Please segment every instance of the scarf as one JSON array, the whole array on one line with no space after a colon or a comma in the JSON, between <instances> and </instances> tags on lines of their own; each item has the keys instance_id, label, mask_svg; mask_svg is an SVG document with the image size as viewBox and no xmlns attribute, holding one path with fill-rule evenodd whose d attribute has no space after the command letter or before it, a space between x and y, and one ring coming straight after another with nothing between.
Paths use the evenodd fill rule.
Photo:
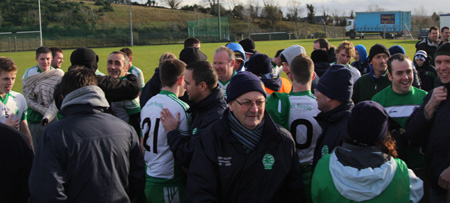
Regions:
<instances>
[{"instance_id":1,"label":"scarf","mask_svg":"<svg viewBox=\"0 0 450 203\"><path fill-rule=\"evenodd\" d=\"M229 123L231 132L240 143L243 144L244 148L246 151L248 153L254 149L258 143L262 136L264 124L264 118L261 122L261 123L252 130L247 129L247 128L242 125L233 114L231 111L228 115Z\"/></svg>"}]
</instances>

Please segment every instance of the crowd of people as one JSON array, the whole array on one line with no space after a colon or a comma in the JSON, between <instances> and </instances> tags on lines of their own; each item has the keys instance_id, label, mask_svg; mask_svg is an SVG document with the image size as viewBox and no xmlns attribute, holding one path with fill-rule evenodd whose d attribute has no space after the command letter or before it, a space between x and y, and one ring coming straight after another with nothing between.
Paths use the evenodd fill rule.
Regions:
<instances>
[{"instance_id":1,"label":"crowd of people","mask_svg":"<svg viewBox=\"0 0 450 203\"><path fill-rule=\"evenodd\" d=\"M63 49L40 47L36 50L36 65L27 69L22 77L22 93L12 91L18 68L10 58L0 56L0 144L0 202L289 202L447 202L450 188L450 116L450 107L446 102L450 79L450 58L449 27L430 29L428 37L416 44L416 50L406 50L399 45L388 48L381 44L374 44L368 51L364 45L343 41L335 48L325 39L315 40L310 53L300 44L274 51L274 57L258 52L253 40L245 39L237 43L228 43L216 49L211 64L201 49L201 42L195 38L187 38L178 58L174 53L163 53L151 79L146 82L140 69L132 64L133 56L131 49L125 48L109 53L105 75L98 70L99 56L90 48L78 48L70 54L70 66L65 73L61 68L64 60ZM406 51L416 51L412 60L406 56ZM283 71L288 78L281 77Z\"/></svg>"}]
</instances>

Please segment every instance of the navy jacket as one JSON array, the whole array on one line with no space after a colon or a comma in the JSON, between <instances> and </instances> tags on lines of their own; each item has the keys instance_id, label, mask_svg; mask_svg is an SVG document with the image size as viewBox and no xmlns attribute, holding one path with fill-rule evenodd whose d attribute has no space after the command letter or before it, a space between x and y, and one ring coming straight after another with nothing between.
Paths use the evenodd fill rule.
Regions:
<instances>
[{"instance_id":1,"label":"navy jacket","mask_svg":"<svg viewBox=\"0 0 450 203\"><path fill-rule=\"evenodd\" d=\"M147 82L142 90L140 98L140 106L143 107L144 107L147 101L152 97L159 93L161 91L162 85L159 74L159 67L155 69L155 72L151 79Z\"/></svg>"},{"instance_id":2,"label":"navy jacket","mask_svg":"<svg viewBox=\"0 0 450 203\"><path fill-rule=\"evenodd\" d=\"M322 133L319 138L317 142L314 154L313 165L315 166L321 157L328 154L331 154L332 150L338 146L342 146L343 139L347 134L347 125L349 116L354 105L352 101L348 101L341 104L341 105L330 111L325 113L322 112L317 115L317 120L319 124L322 128Z\"/></svg>"},{"instance_id":3,"label":"navy jacket","mask_svg":"<svg viewBox=\"0 0 450 203\"><path fill-rule=\"evenodd\" d=\"M200 141L194 153L189 170L187 185L187 202L224 202L228 203L237 202L301 202L303 197L303 192L304 188L300 173L299 162L295 149L295 144L291 135L286 129L278 127L272 120L267 112L264 113L265 119L262 137L254 150L248 153L244 150L243 146L231 133L227 114L231 112L227 108L222 119L211 126L200 134Z\"/></svg>"},{"instance_id":4,"label":"navy jacket","mask_svg":"<svg viewBox=\"0 0 450 203\"><path fill-rule=\"evenodd\" d=\"M175 159L185 167L188 168L191 160L194 153L195 147L199 141L198 133L217 121L221 118L227 106L224 98L223 91L218 85L210 95L201 101L197 103L191 103L188 112L191 113L191 124L189 129L190 137L188 139L184 136L177 130L170 131L167 135L168 143L173 154Z\"/></svg>"},{"instance_id":5,"label":"navy jacket","mask_svg":"<svg viewBox=\"0 0 450 203\"><path fill-rule=\"evenodd\" d=\"M432 89L424 99L424 101L420 107L416 109L410 117L406 125L407 136L411 141L411 145L426 146L425 156L426 164L426 174L433 188L440 193L444 193L447 192L438 185L438 179L443 170L450 167L450 115L450 103L448 94L447 96L447 100L441 102L434 115L435 116L428 121L425 117L425 106L430 99L433 92ZM446 84L446 89L450 88L450 84Z\"/></svg>"}]
</instances>

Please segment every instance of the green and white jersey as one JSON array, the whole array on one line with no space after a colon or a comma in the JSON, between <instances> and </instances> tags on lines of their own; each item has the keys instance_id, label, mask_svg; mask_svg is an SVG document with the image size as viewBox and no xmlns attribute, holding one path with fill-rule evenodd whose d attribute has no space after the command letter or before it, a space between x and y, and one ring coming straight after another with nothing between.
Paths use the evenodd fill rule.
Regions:
<instances>
[{"instance_id":1,"label":"green and white jersey","mask_svg":"<svg viewBox=\"0 0 450 203\"><path fill-rule=\"evenodd\" d=\"M25 99L23 95L17 92L13 91L10 91L12 92L6 94L5 97L6 98L0 97L0 105L1 109L0 116L0 122L4 124L11 114L15 114L13 119L17 119L17 117L20 121L28 119L27 118L27 104Z\"/></svg>"},{"instance_id":2,"label":"green and white jersey","mask_svg":"<svg viewBox=\"0 0 450 203\"><path fill-rule=\"evenodd\" d=\"M139 101L139 97L134 98L136 99L130 100L126 100L115 102L111 102L111 110L112 110L116 113L116 117L117 117L126 122L129 123L129 115L135 114L140 112L141 110ZM122 77L121 80L126 79L126 77Z\"/></svg>"},{"instance_id":3,"label":"green and white jersey","mask_svg":"<svg viewBox=\"0 0 450 203\"><path fill-rule=\"evenodd\" d=\"M40 73L42 73L42 72L38 66L39 65L35 65L35 66L28 68L25 72L22 78L22 80L28 77L36 75ZM55 68L51 67L50 66L50 70L52 70Z\"/></svg>"},{"instance_id":4,"label":"green and white jersey","mask_svg":"<svg viewBox=\"0 0 450 203\"><path fill-rule=\"evenodd\" d=\"M140 84L140 90L142 90L142 89L145 85L144 76L142 71L138 68L134 66L131 66L128 71L128 73L135 75L137 77L138 77Z\"/></svg>"},{"instance_id":5,"label":"green and white jersey","mask_svg":"<svg viewBox=\"0 0 450 203\"><path fill-rule=\"evenodd\" d=\"M231 78L230 79L226 81L221 81L219 78L218 83L219 87L220 86L224 93L224 97L226 101L227 98L227 92L226 92L228 84L230 83L231 79L235 74L236 76L236 73L233 69L233 74Z\"/></svg>"},{"instance_id":6,"label":"green and white jersey","mask_svg":"<svg viewBox=\"0 0 450 203\"><path fill-rule=\"evenodd\" d=\"M426 91L416 88L412 86L410 91L406 94L398 94L392 90L392 85L390 85L372 97L372 101L376 101L384 107L389 116L395 120L403 128L405 128L406 121L416 108L418 108L423 102L423 98L427 95Z\"/></svg>"},{"instance_id":7,"label":"green and white jersey","mask_svg":"<svg viewBox=\"0 0 450 203\"><path fill-rule=\"evenodd\" d=\"M177 113L180 113L180 122L178 129L182 135L187 136L190 134L188 132L190 120L190 114L186 113L189 107L189 105L182 101L173 93L168 91L162 90L160 93L150 99L142 109L141 114L141 127L144 137L145 159L147 166L147 175L151 177L170 180L171 179L177 179L182 175L181 170L181 166L175 162L172 152L169 148L167 141L167 133L160 122L160 113L164 107L165 108L169 109L173 116L176 117Z\"/></svg>"},{"instance_id":8,"label":"green and white jersey","mask_svg":"<svg viewBox=\"0 0 450 203\"><path fill-rule=\"evenodd\" d=\"M315 118L320 111L315 97L310 91L305 91L301 92L291 92L289 95L290 106L289 125L289 129L296 143L297 152L299 157L299 162L303 164L312 163L315 149L317 141L322 131L322 130Z\"/></svg>"}]
</instances>

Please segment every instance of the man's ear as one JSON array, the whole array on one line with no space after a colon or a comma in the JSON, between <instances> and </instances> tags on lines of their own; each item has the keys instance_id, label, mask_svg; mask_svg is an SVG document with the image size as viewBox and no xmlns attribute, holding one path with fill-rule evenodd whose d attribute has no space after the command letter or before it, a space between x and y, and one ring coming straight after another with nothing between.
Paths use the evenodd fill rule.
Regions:
<instances>
[{"instance_id":1,"label":"man's ear","mask_svg":"<svg viewBox=\"0 0 450 203\"><path fill-rule=\"evenodd\" d=\"M315 70L314 72L313 70L312 79L310 80L314 80L316 76Z\"/></svg>"},{"instance_id":2,"label":"man's ear","mask_svg":"<svg viewBox=\"0 0 450 203\"><path fill-rule=\"evenodd\" d=\"M180 85L182 85L184 80L184 75L181 75L178 79L177 83Z\"/></svg>"}]
</instances>

